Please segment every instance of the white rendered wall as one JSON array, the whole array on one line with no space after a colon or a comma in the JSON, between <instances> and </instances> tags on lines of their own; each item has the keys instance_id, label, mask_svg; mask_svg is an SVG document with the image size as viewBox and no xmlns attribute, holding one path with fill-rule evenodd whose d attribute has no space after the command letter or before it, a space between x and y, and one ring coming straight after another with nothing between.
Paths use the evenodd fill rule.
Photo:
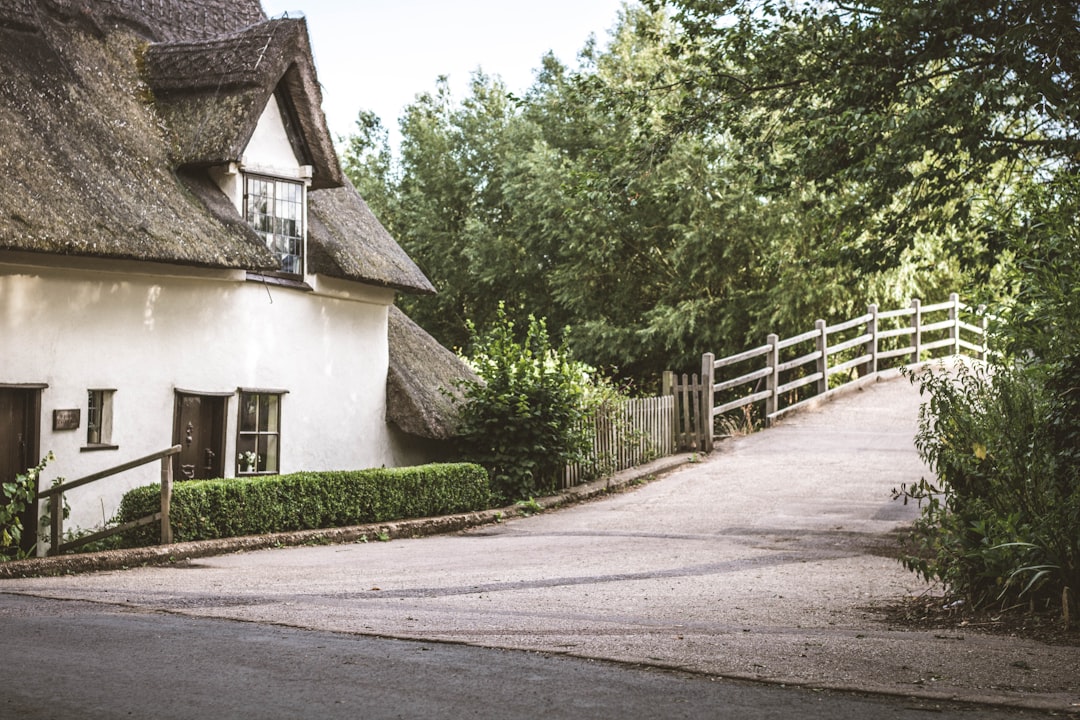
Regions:
<instances>
[{"instance_id":1,"label":"white rendered wall","mask_svg":"<svg viewBox=\"0 0 1080 720\"><path fill-rule=\"evenodd\" d=\"M315 293L246 281L244 272L202 270L129 262L73 260L65 268L40 264L59 260L54 256L0 254L0 384L42 383L40 450L57 456L45 473L43 485L59 476L71 480L172 446L176 389L206 393L236 393L239 388L285 389L281 413L281 471L364 468L396 465L393 439L385 422L385 387L388 363L387 308L393 301L392 291L330 280L315 284ZM159 482L159 466L151 465L68 493L71 515L66 528L92 528L113 516L123 492L135 486ZM114 388L112 441L119 449L85 452L87 389ZM225 474L234 476L238 395L228 399ZM81 422L78 430L52 431L53 409L81 409Z\"/></svg>"}]
</instances>

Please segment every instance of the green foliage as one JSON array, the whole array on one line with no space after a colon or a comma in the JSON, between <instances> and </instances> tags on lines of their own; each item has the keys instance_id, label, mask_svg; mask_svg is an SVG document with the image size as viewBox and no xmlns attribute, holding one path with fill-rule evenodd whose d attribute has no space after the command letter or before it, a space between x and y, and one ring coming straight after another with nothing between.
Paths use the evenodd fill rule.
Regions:
<instances>
[{"instance_id":1,"label":"green foliage","mask_svg":"<svg viewBox=\"0 0 1080 720\"><path fill-rule=\"evenodd\" d=\"M553 488L556 479L567 463L580 459L587 440L581 423L585 380L585 367L571 361L565 351L552 348L544 321L531 318L524 339L519 341L515 335L515 326L500 305L493 326L482 335L471 326L473 341L470 362L481 380L463 383L464 396L461 427L464 456L484 466L490 475L493 492L500 501L514 501L536 495Z\"/></svg>"},{"instance_id":2,"label":"green foliage","mask_svg":"<svg viewBox=\"0 0 1080 720\"><path fill-rule=\"evenodd\" d=\"M1018 285L1016 300L997 310L1007 320L996 329L1007 352L987 368L959 369L954 377L941 373L928 375L922 383L931 400L923 409L918 440L920 451L936 472L939 480L904 489L907 495L924 502L922 515L914 530L923 552L906 564L926 577L939 579L975 603L1031 601L1041 607L1074 601L1080 582L1080 405L1080 231L1074 222L1080 203L1080 180L1061 177L1054 185L1035 189L1025 197L1027 221L1014 233L1013 250L1019 260L1013 281Z\"/></svg>"},{"instance_id":3,"label":"green foliage","mask_svg":"<svg viewBox=\"0 0 1080 720\"><path fill-rule=\"evenodd\" d=\"M353 471L303 472L280 476L181 482L174 485L169 518L176 542L300 530L338 527L479 510L489 506L490 494L486 473L478 466L467 464L434 464L415 467ZM144 486L128 492L122 500L116 519L120 524L155 513L160 507L160 486ZM157 528L147 526L124 534L125 546L155 545L159 540Z\"/></svg>"},{"instance_id":4,"label":"green foliage","mask_svg":"<svg viewBox=\"0 0 1080 720\"><path fill-rule=\"evenodd\" d=\"M32 553L24 547L22 515L29 509L35 507L39 477L48 463L54 459L51 451L34 467L29 469L24 473L17 474L13 481L2 483L0 499L0 560L24 558Z\"/></svg>"},{"instance_id":5,"label":"green foliage","mask_svg":"<svg viewBox=\"0 0 1080 720\"><path fill-rule=\"evenodd\" d=\"M828 221L830 255L868 269L895 266L920 235L940 235L961 260L985 279L1005 242L994 216L1009 212L1016 186L1075 170L1080 148L1080 112L1072 98L1080 48L1075 0L1051 3L1040 0L874 0L838 3L753 3L742 0L650 0L650 5L670 7L682 32L670 51L682 60L677 82L689 91L667 125L673 136L719 128L736 136L758 165L757 186L770 197L790 197L792 189L810 189L804 210Z\"/></svg>"},{"instance_id":6,"label":"green foliage","mask_svg":"<svg viewBox=\"0 0 1080 720\"><path fill-rule=\"evenodd\" d=\"M770 331L785 336L804 332L817 317L850 317L862 313L870 301L889 308L915 297L942 297L970 277L971 232L917 233L893 250L882 231L868 229L888 191L872 195L859 184L831 184L795 173L819 162L808 158L818 147L762 109L746 106L761 95L741 96L729 111L704 82L715 75L701 72L700 62L727 62L714 38L696 37L661 13L628 6L621 14L606 46L586 45L575 69L550 56L543 58L533 87L513 97L499 79L477 74L465 99L452 99L445 81L410 105L400 121L403 139L398 158L388 160L385 142L364 114L345 157L346 170L381 219L439 289L439 295L405 300L408 314L448 347L464 348L469 341L467 319L482 328L494 322L500 300L508 317L524 328L530 315L547 318L554 343L565 344L577 359L643 389L655 389L663 370L696 368L704 351L725 355L761 342ZM887 249L889 261L867 272L866 255ZM753 57L790 63L792 57L766 49Z\"/></svg>"}]
</instances>

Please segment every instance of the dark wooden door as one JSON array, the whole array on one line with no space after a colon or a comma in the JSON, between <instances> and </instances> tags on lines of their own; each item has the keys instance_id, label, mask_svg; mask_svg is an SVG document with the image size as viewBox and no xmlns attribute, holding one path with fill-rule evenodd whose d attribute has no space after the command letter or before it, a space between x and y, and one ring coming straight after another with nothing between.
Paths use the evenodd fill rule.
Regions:
<instances>
[{"instance_id":1,"label":"dark wooden door","mask_svg":"<svg viewBox=\"0 0 1080 720\"><path fill-rule=\"evenodd\" d=\"M17 475L39 464L38 429L40 422L40 389L33 389L0 387L0 482L11 482ZM38 523L36 502L21 515L23 529L21 545L24 551L31 551L36 541Z\"/></svg>"},{"instance_id":2,"label":"dark wooden door","mask_svg":"<svg viewBox=\"0 0 1080 720\"><path fill-rule=\"evenodd\" d=\"M176 422L174 432L174 444L181 444L181 452L176 457L175 477L180 480L220 478L224 476L225 424L227 397L206 395L176 393Z\"/></svg>"}]
</instances>

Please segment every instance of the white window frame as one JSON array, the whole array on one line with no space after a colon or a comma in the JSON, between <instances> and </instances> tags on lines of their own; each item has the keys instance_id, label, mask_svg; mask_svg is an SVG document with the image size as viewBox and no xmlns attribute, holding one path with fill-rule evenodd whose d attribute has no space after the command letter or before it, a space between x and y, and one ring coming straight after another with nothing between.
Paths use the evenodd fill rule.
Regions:
<instances>
[{"instance_id":1,"label":"white window frame","mask_svg":"<svg viewBox=\"0 0 1080 720\"><path fill-rule=\"evenodd\" d=\"M243 218L264 241L270 251L281 259L281 267L269 274L292 278L303 278L306 272L307 254L307 180L288 178L265 173L244 171L241 175L243 199ZM255 218L252 183L266 183L273 190L269 201L273 206L268 213L261 213ZM296 190L299 196L295 199L283 198L282 191L288 188ZM288 222L295 222L295 234L281 231ZM267 218L271 227L260 227L260 218ZM296 218L285 212L286 208L295 210ZM295 242L295 246L290 246L289 242Z\"/></svg>"},{"instance_id":2,"label":"white window frame","mask_svg":"<svg viewBox=\"0 0 1080 720\"><path fill-rule=\"evenodd\" d=\"M113 410L115 389L107 388L89 388L87 392L87 427L86 444L82 450L118 449L117 445L112 443L113 427Z\"/></svg>"}]
</instances>

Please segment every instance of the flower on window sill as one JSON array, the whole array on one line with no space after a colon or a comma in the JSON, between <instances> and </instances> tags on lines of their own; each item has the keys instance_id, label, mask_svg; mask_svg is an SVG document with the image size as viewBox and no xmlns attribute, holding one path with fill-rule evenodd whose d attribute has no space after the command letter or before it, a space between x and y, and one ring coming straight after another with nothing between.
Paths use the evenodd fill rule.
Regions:
<instances>
[{"instance_id":1,"label":"flower on window sill","mask_svg":"<svg viewBox=\"0 0 1080 720\"><path fill-rule=\"evenodd\" d=\"M252 451L247 451L238 454L237 461L242 466L244 471L250 472L254 470L258 460L258 455Z\"/></svg>"}]
</instances>

